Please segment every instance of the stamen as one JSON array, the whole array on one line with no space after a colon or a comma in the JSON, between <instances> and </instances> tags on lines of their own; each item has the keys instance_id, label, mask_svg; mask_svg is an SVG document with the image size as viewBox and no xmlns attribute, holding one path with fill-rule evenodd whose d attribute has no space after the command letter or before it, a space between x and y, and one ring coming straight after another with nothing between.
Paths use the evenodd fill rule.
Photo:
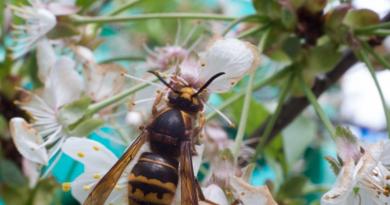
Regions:
<instances>
[{"instance_id":1,"label":"stamen","mask_svg":"<svg viewBox=\"0 0 390 205\"><path fill-rule=\"evenodd\" d=\"M133 102L134 106L135 105L143 103L148 102L155 100L155 98L146 98L144 99L138 100Z\"/></svg>"},{"instance_id":2,"label":"stamen","mask_svg":"<svg viewBox=\"0 0 390 205\"><path fill-rule=\"evenodd\" d=\"M80 158L84 158L85 156L86 155L82 152L77 152L77 156Z\"/></svg>"},{"instance_id":3,"label":"stamen","mask_svg":"<svg viewBox=\"0 0 390 205\"><path fill-rule=\"evenodd\" d=\"M147 83L154 86L161 88L166 88L161 85L147 80L131 75L126 73L125 73L120 74L130 79L136 80L142 82Z\"/></svg>"},{"instance_id":4,"label":"stamen","mask_svg":"<svg viewBox=\"0 0 390 205\"><path fill-rule=\"evenodd\" d=\"M174 45L177 45L175 46L179 45L179 43L181 35L181 24L182 26L181 21L180 19L177 19L177 23L178 27L177 25L177 30L176 32Z\"/></svg>"},{"instance_id":5,"label":"stamen","mask_svg":"<svg viewBox=\"0 0 390 205\"><path fill-rule=\"evenodd\" d=\"M182 47L186 47L187 44L192 37L195 31L199 28L199 24L195 25L197 26L192 27L192 28L188 34L186 38L182 44Z\"/></svg>"},{"instance_id":6,"label":"stamen","mask_svg":"<svg viewBox=\"0 0 390 205\"><path fill-rule=\"evenodd\" d=\"M143 44L143 47L146 52L150 55L155 57L156 55L156 53L150 48L145 44Z\"/></svg>"},{"instance_id":7,"label":"stamen","mask_svg":"<svg viewBox=\"0 0 390 205\"><path fill-rule=\"evenodd\" d=\"M102 177L101 174L97 173L96 172L93 176L94 179L100 179Z\"/></svg>"},{"instance_id":8,"label":"stamen","mask_svg":"<svg viewBox=\"0 0 390 205\"><path fill-rule=\"evenodd\" d=\"M211 105L207 103L204 103L206 106L207 107L214 111L226 121L229 125L229 126L234 127L235 127L235 124L224 114L219 110Z\"/></svg>"},{"instance_id":9,"label":"stamen","mask_svg":"<svg viewBox=\"0 0 390 205\"><path fill-rule=\"evenodd\" d=\"M69 182L66 182L62 183L62 190L65 192L67 192L71 190L71 183Z\"/></svg>"},{"instance_id":10,"label":"stamen","mask_svg":"<svg viewBox=\"0 0 390 205\"><path fill-rule=\"evenodd\" d=\"M63 129L59 126L55 132L50 135L47 139L47 141L43 143L40 145L39 145L38 149L39 149L46 146L51 144L58 140L61 136L60 134L62 130Z\"/></svg>"},{"instance_id":11,"label":"stamen","mask_svg":"<svg viewBox=\"0 0 390 205\"><path fill-rule=\"evenodd\" d=\"M188 52L191 53L191 52L201 41L202 39L203 41L203 35L202 35L189 47Z\"/></svg>"}]
</instances>

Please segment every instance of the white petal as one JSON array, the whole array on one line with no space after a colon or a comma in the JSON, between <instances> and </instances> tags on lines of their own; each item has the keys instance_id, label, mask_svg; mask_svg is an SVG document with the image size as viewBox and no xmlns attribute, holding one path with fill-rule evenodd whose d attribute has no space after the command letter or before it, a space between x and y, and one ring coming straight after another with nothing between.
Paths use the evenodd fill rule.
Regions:
<instances>
[{"instance_id":1,"label":"white petal","mask_svg":"<svg viewBox=\"0 0 390 205\"><path fill-rule=\"evenodd\" d=\"M116 94L123 88L124 82L124 76L121 74L125 72L125 69L118 65L114 64L104 64L102 65L93 65L86 68L87 77L88 81L87 92L95 101L99 101Z\"/></svg>"},{"instance_id":2,"label":"white petal","mask_svg":"<svg viewBox=\"0 0 390 205\"><path fill-rule=\"evenodd\" d=\"M72 102L80 97L83 90L83 85L81 77L75 69L75 62L71 59L67 57L63 57L58 59L50 73L50 75L45 84L45 88L44 95L46 100L56 109L60 108L63 105Z\"/></svg>"},{"instance_id":3,"label":"white petal","mask_svg":"<svg viewBox=\"0 0 390 205\"><path fill-rule=\"evenodd\" d=\"M87 197L99 180L95 178L94 179L94 174L86 172L81 175L74 180L71 184L71 191L73 196L81 203L83 203ZM113 189L105 204L126 204L125 200L127 196L127 189L126 184L122 184L120 187L116 188ZM126 180L126 178L125 178L120 181Z\"/></svg>"},{"instance_id":4,"label":"white petal","mask_svg":"<svg viewBox=\"0 0 390 205\"><path fill-rule=\"evenodd\" d=\"M47 77L49 76L50 71L54 65L56 61L56 57L55 52L50 42L46 39L41 39L37 44L37 53L36 53L38 68L38 77L40 78L41 82L45 82Z\"/></svg>"},{"instance_id":5,"label":"white petal","mask_svg":"<svg viewBox=\"0 0 390 205\"><path fill-rule=\"evenodd\" d=\"M202 163L202 158L204 150L204 146L205 147L202 143L201 145L195 145L195 148L197 155L192 157L192 161L194 173L195 177L196 176L199 170Z\"/></svg>"},{"instance_id":6,"label":"white petal","mask_svg":"<svg viewBox=\"0 0 390 205\"><path fill-rule=\"evenodd\" d=\"M382 163L383 164L387 166L389 166L390 164L390 142L389 140L385 140L387 141L383 142L383 146L381 155L380 155L379 159Z\"/></svg>"},{"instance_id":7,"label":"white petal","mask_svg":"<svg viewBox=\"0 0 390 205\"><path fill-rule=\"evenodd\" d=\"M225 74L215 80L208 88L209 91L214 92L226 92L247 73L254 69L258 64L258 59L259 55L256 48L255 48L248 43L239 40L237 39L229 38L227 39L220 39L215 41L212 45L206 52L201 55L201 61L203 65L200 69L200 81L204 83L211 77L216 74L220 72L225 72Z\"/></svg>"},{"instance_id":8,"label":"white petal","mask_svg":"<svg viewBox=\"0 0 390 205\"><path fill-rule=\"evenodd\" d=\"M353 160L349 160L351 161L346 162L340 172L336 182L331 190L324 194L321 199L321 204L324 205L339 205L348 204L348 198L353 195L352 194L353 188L356 182L355 182L353 177L355 165Z\"/></svg>"},{"instance_id":9,"label":"white petal","mask_svg":"<svg viewBox=\"0 0 390 205\"><path fill-rule=\"evenodd\" d=\"M29 187L32 188L36 185L39 179L40 175L40 170L41 166L38 164L29 160L24 158L23 160L22 158L22 169L25 176L27 176L29 183Z\"/></svg>"},{"instance_id":10,"label":"white petal","mask_svg":"<svg viewBox=\"0 0 390 205\"><path fill-rule=\"evenodd\" d=\"M31 127L23 118L12 118L10 122L10 130L12 138L17 149L25 158L34 162L45 165L48 163L48 156L45 147L40 147L43 141L41 136L39 136L36 130Z\"/></svg>"},{"instance_id":11,"label":"white petal","mask_svg":"<svg viewBox=\"0 0 390 205\"><path fill-rule=\"evenodd\" d=\"M93 172L102 175L110 169L118 159L114 154L103 145L96 141L84 138L70 137L65 142L62 147L63 152L84 165L85 172Z\"/></svg>"},{"instance_id":12,"label":"white petal","mask_svg":"<svg viewBox=\"0 0 390 205\"><path fill-rule=\"evenodd\" d=\"M223 190L218 186L214 184L212 184L207 187L202 189L203 192L206 199L211 201L219 205L229 205L229 203Z\"/></svg>"},{"instance_id":13,"label":"white petal","mask_svg":"<svg viewBox=\"0 0 390 205\"><path fill-rule=\"evenodd\" d=\"M243 180L243 179L233 176L230 180L230 185L235 199L239 199L244 205L256 204L261 205L277 205L267 187L265 186L260 187L256 187L252 186Z\"/></svg>"},{"instance_id":14,"label":"white petal","mask_svg":"<svg viewBox=\"0 0 390 205\"><path fill-rule=\"evenodd\" d=\"M78 60L79 60L84 63L91 63L95 64L96 62L93 52L89 48L82 46L76 46L74 51L78 56ZM82 59L79 59L80 58Z\"/></svg>"},{"instance_id":15,"label":"white petal","mask_svg":"<svg viewBox=\"0 0 390 205\"><path fill-rule=\"evenodd\" d=\"M71 4L65 4L57 2L52 2L48 4L47 7L52 13L59 16L62 15L69 15L77 13L79 9L75 6Z\"/></svg>"},{"instance_id":16,"label":"white petal","mask_svg":"<svg viewBox=\"0 0 390 205\"><path fill-rule=\"evenodd\" d=\"M32 12L33 10L35 13L35 18L39 19L38 20L35 25L37 30L33 31L36 32L38 32L40 36L46 35L48 32L54 28L57 22L56 19L56 17L49 11L48 10L39 8L37 9L32 8Z\"/></svg>"}]
</instances>

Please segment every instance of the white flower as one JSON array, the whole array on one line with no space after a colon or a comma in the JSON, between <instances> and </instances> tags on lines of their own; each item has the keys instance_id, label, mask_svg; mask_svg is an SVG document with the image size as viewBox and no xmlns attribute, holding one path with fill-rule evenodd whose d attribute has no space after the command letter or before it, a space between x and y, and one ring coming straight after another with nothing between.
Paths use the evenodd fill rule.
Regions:
<instances>
[{"instance_id":1,"label":"white flower","mask_svg":"<svg viewBox=\"0 0 390 205\"><path fill-rule=\"evenodd\" d=\"M337 181L332 189L323 195L321 200L321 204L326 205L342 205L365 204L381 205L390 203L390 172L388 169L388 165L390 165L390 141L386 140L370 145L361 145L361 157L356 160L352 157L343 159L343 166L338 176Z\"/></svg>"},{"instance_id":2,"label":"white flower","mask_svg":"<svg viewBox=\"0 0 390 205\"><path fill-rule=\"evenodd\" d=\"M50 71L48 76L42 77L46 80L44 90L39 94L31 93L26 91L28 98L20 103L23 109L30 113L33 120L32 124L27 123L23 118L14 118L10 120L11 134L15 145L20 153L27 159L40 164L46 165L49 159L58 152L62 144L69 135L59 118L59 109L64 105L79 99L83 90L83 86L81 78L75 69L75 62L67 57L62 57L57 60Z\"/></svg>"},{"instance_id":3,"label":"white flower","mask_svg":"<svg viewBox=\"0 0 390 205\"><path fill-rule=\"evenodd\" d=\"M193 66L193 62L184 62L180 65L181 71L184 75L182 76L188 83L193 82L192 86L197 87L201 86L208 80L217 73L224 72L225 74L219 77L211 84L207 88L208 91L213 92L225 92L232 88L243 76L254 69L259 64L259 55L257 49L250 44L234 38L228 38L224 39L218 39L203 53L199 54L200 60L197 67Z\"/></svg>"},{"instance_id":4,"label":"white flower","mask_svg":"<svg viewBox=\"0 0 390 205\"><path fill-rule=\"evenodd\" d=\"M83 203L96 184L108 171L115 163L118 159L113 153L100 143L89 139L72 137L65 142L62 148L63 152L84 165L84 172L72 182L63 184L63 189L66 191L71 190L72 195L81 203ZM106 202L106 204L127 204L127 179L126 174L122 175L113 191Z\"/></svg>"},{"instance_id":5,"label":"white flower","mask_svg":"<svg viewBox=\"0 0 390 205\"><path fill-rule=\"evenodd\" d=\"M25 21L25 25L13 25L14 30L13 31L14 37L16 42L16 46L11 48L13 51L13 58L17 58L25 54L35 46L40 40L44 39L49 32L56 26L57 22L56 15L67 15L72 14L77 12L77 8L73 5L57 3L43 3L39 1L35 1L31 0L30 2L31 6L23 6L19 7L15 6L11 6L11 8L14 12L15 16L19 17Z\"/></svg>"},{"instance_id":6,"label":"white flower","mask_svg":"<svg viewBox=\"0 0 390 205\"><path fill-rule=\"evenodd\" d=\"M117 64L98 64L95 59L92 51L85 47L81 46L77 46L74 50L77 55L79 61L84 62L84 68L86 80L85 79L86 94L91 97L93 101L97 102L103 100L116 94L120 92L124 86L125 82L125 79L123 75L126 71L123 67Z\"/></svg>"}]
</instances>

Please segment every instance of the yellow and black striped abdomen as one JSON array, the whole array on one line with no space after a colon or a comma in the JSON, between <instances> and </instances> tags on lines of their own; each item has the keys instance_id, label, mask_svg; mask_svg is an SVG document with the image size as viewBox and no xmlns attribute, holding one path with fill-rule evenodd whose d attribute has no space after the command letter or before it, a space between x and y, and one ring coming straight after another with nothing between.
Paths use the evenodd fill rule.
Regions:
<instances>
[{"instance_id":1,"label":"yellow and black striped abdomen","mask_svg":"<svg viewBox=\"0 0 390 205\"><path fill-rule=\"evenodd\" d=\"M128 189L129 203L131 205L170 205L174 197L174 196L178 182L178 162L176 159L149 152L144 152L141 156L129 175Z\"/></svg>"}]
</instances>

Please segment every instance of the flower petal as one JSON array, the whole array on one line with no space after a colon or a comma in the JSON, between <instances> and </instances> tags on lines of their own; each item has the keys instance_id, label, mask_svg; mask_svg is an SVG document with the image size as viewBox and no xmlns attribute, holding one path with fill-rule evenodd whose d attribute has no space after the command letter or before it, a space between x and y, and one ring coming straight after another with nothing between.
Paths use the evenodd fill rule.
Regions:
<instances>
[{"instance_id":1,"label":"flower petal","mask_svg":"<svg viewBox=\"0 0 390 205\"><path fill-rule=\"evenodd\" d=\"M207 187L202 189L203 192L206 199L211 201L219 205L229 205L229 203L223 190L218 186L214 184L212 184Z\"/></svg>"},{"instance_id":2,"label":"flower petal","mask_svg":"<svg viewBox=\"0 0 390 205\"><path fill-rule=\"evenodd\" d=\"M195 148L197 155L196 155L192 157L192 161L194 173L195 177L196 176L199 170L202 163L202 158L204 150L204 146L205 147L202 143L202 145L195 145Z\"/></svg>"},{"instance_id":3,"label":"flower petal","mask_svg":"<svg viewBox=\"0 0 390 205\"><path fill-rule=\"evenodd\" d=\"M84 165L85 172L93 172L102 176L104 174L111 168L118 159L114 154L103 145L96 141L84 138L70 137L65 142L62 147L63 152Z\"/></svg>"},{"instance_id":4,"label":"flower petal","mask_svg":"<svg viewBox=\"0 0 390 205\"><path fill-rule=\"evenodd\" d=\"M53 108L58 109L63 105L72 102L80 97L83 90L83 83L81 77L75 69L76 64L73 60L67 57L63 57L58 59L50 73L50 77L47 80L45 84L45 89L44 94L45 98Z\"/></svg>"},{"instance_id":5,"label":"flower petal","mask_svg":"<svg viewBox=\"0 0 390 205\"><path fill-rule=\"evenodd\" d=\"M55 52L50 42L46 39L43 39L37 43L37 51L36 55L38 67L38 77L40 78L41 82L45 82L47 78L49 75L50 71L54 65L56 61L56 57Z\"/></svg>"},{"instance_id":6,"label":"flower petal","mask_svg":"<svg viewBox=\"0 0 390 205\"><path fill-rule=\"evenodd\" d=\"M324 194L321 199L321 204L324 205L334 205L347 204L347 202L352 194L352 191L355 184L354 177L353 178L355 166L353 160L349 160L351 161L346 162L340 172L336 182L331 190Z\"/></svg>"},{"instance_id":7,"label":"flower petal","mask_svg":"<svg viewBox=\"0 0 390 205\"><path fill-rule=\"evenodd\" d=\"M12 118L10 122L10 130L13 141L17 149L25 158L39 164L47 165L48 161L48 155L45 147L41 147L40 145L43 141L42 137L38 135L37 131L31 127L31 125L26 122L23 118Z\"/></svg>"},{"instance_id":8,"label":"flower petal","mask_svg":"<svg viewBox=\"0 0 390 205\"><path fill-rule=\"evenodd\" d=\"M383 147L382 152L379 158L379 159L382 163L383 164L387 166L389 166L390 164L390 142L389 140L385 140L387 141L383 142Z\"/></svg>"},{"instance_id":9,"label":"flower petal","mask_svg":"<svg viewBox=\"0 0 390 205\"><path fill-rule=\"evenodd\" d=\"M225 92L227 91L246 74L256 67L259 61L258 58L259 55L256 48L255 48L250 44L236 39L230 38L222 39L216 40L208 50L200 56L202 64L200 71L200 81L204 83L211 77L216 74L220 72L225 72L225 74L215 80L208 88L209 91L214 92Z\"/></svg>"},{"instance_id":10,"label":"flower petal","mask_svg":"<svg viewBox=\"0 0 390 205\"><path fill-rule=\"evenodd\" d=\"M230 181L230 185L235 199L241 200L242 204L248 205L250 204L267 205L277 205L267 187L268 186L256 187L252 186L246 182L242 179L235 176L233 176Z\"/></svg>"},{"instance_id":11,"label":"flower petal","mask_svg":"<svg viewBox=\"0 0 390 205\"><path fill-rule=\"evenodd\" d=\"M25 176L27 176L29 183L29 187L32 188L36 185L39 179L40 175L40 170L41 166L38 164L29 160L24 158L23 160L22 158L22 169Z\"/></svg>"},{"instance_id":12,"label":"flower petal","mask_svg":"<svg viewBox=\"0 0 390 205\"><path fill-rule=\"evenodd\" d=\"M71 192L74 197L81 203L85 201L87 197L99 180L99 178L94 177L94 174L86 172L85 172L74 180L71 184ZM115 188L113 190L105 203L106 204L127 204L126 200L127 196L126 178L122 178L121 180L122 184ZM109 169L105 170L108 171Z\"/></svg>"},{"instance_id":13,"label":"flower petal","mask_svg":"<svg viewBox=\"0 0 390 205\"><path fill-rule=\"evenodd\" d=\"M87 90L88 94L96 101L99 101L116 94L123 88L124 84L124 76L122 75L126 70L120 66L116 64L103 64L101 65L92 65L86 67L87 79L88 79Z\"/></svg>"},{"instance_id":14,"label":"flower petal","mask_svg":"<svg viewBox=\"0 0 390 205\"><path fill-rule=\"evenodd\" d=\"M58 16L65 15L69 15L74 14L78 12L79 8L71 4L67 4L56 2L52 2L47 5L48 10L50 10L54 15Z\"/></svg>"}]
</instances>

